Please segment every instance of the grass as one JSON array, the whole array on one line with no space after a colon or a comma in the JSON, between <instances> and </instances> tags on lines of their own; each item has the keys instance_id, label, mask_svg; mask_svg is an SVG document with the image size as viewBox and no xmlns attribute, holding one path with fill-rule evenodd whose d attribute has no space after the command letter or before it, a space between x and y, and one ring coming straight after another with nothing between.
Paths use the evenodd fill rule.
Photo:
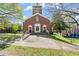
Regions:
<instances>
[{"instance_id":1,"label":"grass","mask_svg":"<svg viewBox=\"0 0 79 59\"><path fill-rule=\"evenodd\" d=\"M11 45L5 44L4 45L0 45L0 51L4 49L9 47Z\"/></svg>"},{"instance_id":2,"label":"grass","mask_svg":"<svg viewBox=\"0 0 79 59\"><path fill-rule=\"evenodd\" d=\"M11 41L15 41L14 40L21 37L21 35L20 34L16 34L6 33L2 34L4 33L0 34L0 40L3 40L7 42Z\"/></svg>"},{"instance_id":3,"label":"grass","mask_svg":"<svg viewBox=\"0 0 79 59\"><path fill-rule=\"evenodd\" d=\"M18 46L12 45L14 46L10 46L10 47L3 50L3 53L7 53L9 55L24 56L79 56L79 52L73 52L60 50L51 49L39 48L34 48L22 46Z\"/></svg>"},{"instance_id":4,"label":"grass","mask_svg":"<svg viewBox=\"0 0 79 59\"><path fill-rule=\"evenodd\" d=\"M61 50L52 49L40 48L34 48L23 46L9 45L5 45L1 47L0 50L1 52L2 50L2 53L10 55L23 56L79 56L79 52L74 52ZM53 34L55 35L50 35L49 37L58 41L67 43L77 45L79 45L79 40L76 38L68 38L62 37L62 36L58 34ZM2 35L4 37L13 37L14 34L9 34L5 35L7 34L2 34L0 37L1 39ZM18 36L20 35L15 35ZM16 36L16 38L17 38L17 37ZM10 40L11 40L11 39L10 38Z\"/></svg>"},{"instance_id":5,"label":"grass","mask_svg":"<svg viewBox=\"0 0 79 59\"><path fill-rule=\"evenodd\" d=\"M14 42L14 40L21 37L21 35L19 34L15 34L17 35L10 33L0 33L0 40L5 41L5 43L1 44L0 45L0 50L2 50L8 48L10 45L6 43L10 42Z\"/></svg>"},{"instance_id":6,"label":"grass","mask_svg":"<svg viewBox=\"0 0 79 59\"><path fill-rule=\"evenodd\" d=\"M59 34L55 33L55 34L49 36L49 37L58 41L64 42L67 43L74 45L75 45L79 46L79 38L70 38L64 37Z\"/></svg>"}]
</instances>

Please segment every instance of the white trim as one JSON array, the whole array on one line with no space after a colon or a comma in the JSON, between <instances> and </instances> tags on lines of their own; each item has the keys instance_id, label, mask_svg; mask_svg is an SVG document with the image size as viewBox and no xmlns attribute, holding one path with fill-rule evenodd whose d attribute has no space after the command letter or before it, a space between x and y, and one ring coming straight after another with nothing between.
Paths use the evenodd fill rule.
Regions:
<instances>
[{"instance_id":1,"label":"white trim","mask_svg":"<svg viewBox=\"0 0 79 59\"><path fill-rule=\"evenodd\" d=\"M32 25L27 26L30 27L32 27Z\"/></svg>"},{"instance_id":2,"label":"white trim","mask_svg":"<svg viewBox=\"0 0 79 59\"><path fill-rule=\"evenodd\" d=\"M47 18L41 14L39 13L37 13L33 15L25 20L26 21L31 18L37 15L39 15L47 19L49 18ZM49 21L50 21L50 20L49 19Z\"/></svg>"},{"instance_id":3,"label":"white trim","mask_svg":"<svg viewBox=\"0 0 79 59\"><path fill-rule=\"evenodd\" d=\"M38 23L37 22L34 26L34 32L36 33L40 33L41 31L41 25ZM36 26L39 26L39 31L36 31Z\"/></svg>"},{"instance_id":4,"label":"white trim","mask_svg":"<svg viewBox=\"0 0 79 59\"><path fill-rule=\"evenodd\" d=\"M45 25L43 25L43 27L48 27Z\"/></svg>"}]
</instances>

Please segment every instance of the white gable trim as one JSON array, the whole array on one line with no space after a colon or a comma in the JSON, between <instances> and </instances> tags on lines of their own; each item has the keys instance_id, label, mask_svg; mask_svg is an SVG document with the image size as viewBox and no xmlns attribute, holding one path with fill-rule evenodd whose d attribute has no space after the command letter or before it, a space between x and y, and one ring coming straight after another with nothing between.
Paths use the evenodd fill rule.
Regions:
<instances>
[{"instance_id":1,"label":"white gable trim","mask_svg":"<svg viewBox=\"0 0 79 59\"><path fill-rule=\"evenodd\" d=\"M41 14L39 13L37 13L31 16L32 17L27 18L27 20L37 15L39 15L47 19L49 18L47 18ZM26 21L26 20L25 19L25 21ZM49 19L49 21L50 21L50 20Z\"/></svg>"}]
</instances>

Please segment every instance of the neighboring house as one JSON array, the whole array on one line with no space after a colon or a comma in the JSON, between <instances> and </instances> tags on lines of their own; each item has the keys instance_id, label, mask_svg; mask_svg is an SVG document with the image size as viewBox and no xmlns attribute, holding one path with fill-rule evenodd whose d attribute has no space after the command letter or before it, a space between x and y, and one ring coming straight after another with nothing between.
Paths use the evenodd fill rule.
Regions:
<instances>
[{"instance_id":1,"label":"neighboring house","mask_svg":"<svg viewBox=\"0 0 79 59\"><path fill-rule=\"evenodd\" d=\"M42 15L42 8L41 4L37 3L33 5L33 15L29 18L25 20L23 24L23 28L24 32L33 33L43 33L41 32L46 33L50 33L52 31L51 24L50 20L46 18L46 17Z\"/></svg>"}]
</instances>

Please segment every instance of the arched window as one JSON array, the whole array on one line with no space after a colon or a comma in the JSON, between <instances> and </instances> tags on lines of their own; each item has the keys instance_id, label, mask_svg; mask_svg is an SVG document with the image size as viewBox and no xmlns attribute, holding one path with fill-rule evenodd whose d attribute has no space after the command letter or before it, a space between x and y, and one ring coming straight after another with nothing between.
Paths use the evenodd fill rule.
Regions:
<instances>
[{"instance_id":1,"label":"arched window","mask_svg":"<svg viewBox=\"0 0 79 59\"><path fill-rule=\"evenodd\" d=\"M29 25L28 28L28 32L31 33L32 31L32 25Z\"/></svg>"},{"instance_id":2,"label":"arched window","mask_svg":"<svg viewBox=\"0 0 79 59\"><path fill-rule=\"evenodd\" d=\"M47 26L45 25L42 26L42 31L45 32L47 32Z\"/></svg>"}]
</instances>

